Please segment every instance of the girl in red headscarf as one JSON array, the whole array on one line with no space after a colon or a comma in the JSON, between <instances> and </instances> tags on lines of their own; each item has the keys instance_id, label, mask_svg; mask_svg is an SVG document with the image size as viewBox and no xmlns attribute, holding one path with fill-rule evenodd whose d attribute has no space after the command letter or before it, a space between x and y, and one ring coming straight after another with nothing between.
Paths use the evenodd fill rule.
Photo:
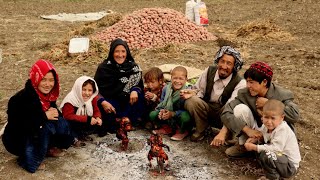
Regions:
<instances>
[{"instance_id":1,"label":"girl in red headscarf","mask_svg":"<svg viewBox=\"0 0 320 180\"><path fill-rule=\"evenodd\" d=\"M57 108L56 101L59 95L59 79L55 69L52 64L44 60L38 60L32 67L30 73L30 77L25 84L25 88L16 93L9 101L7 113L8 115L8 123L5 129L2 139L5 148L11 153L18 156L18 164L29 172L34 173L39 167L44 169L44 165L42 162L48 151L50 156L51 155L55 156L62 155L61 149L66 149L72 144L73 138L70 134L69 127L67 121L63 119L61 114Z\"/></svg>"}]
</instances>

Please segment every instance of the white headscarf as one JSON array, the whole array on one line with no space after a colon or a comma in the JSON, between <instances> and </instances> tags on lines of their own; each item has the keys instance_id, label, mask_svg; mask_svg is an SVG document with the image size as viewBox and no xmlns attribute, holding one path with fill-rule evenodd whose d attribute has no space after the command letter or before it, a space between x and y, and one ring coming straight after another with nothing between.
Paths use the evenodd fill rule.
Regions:
<instances>
[{"instance_id":1,"label":"white headscarf","mask_svg":"<svg viewBox=\"0 0 320 180\"><path fill-rule=\"evenodd\" d=\"M86 76L80 76L75 82L72 89L67 95L62 102L60 106L61 110L62 109L65 103L70 103L74 106L78 108L76 114L79 115L85 115L92 116L93 114L93 109L92 102L93 98L97 96L98 94L98 88L97 84L93 78ZM93 81L95 84L96 90L92 95L88 101L84 102L82 95L82 89L83 83L89 79Z\"/></svg>"}]
</instances>

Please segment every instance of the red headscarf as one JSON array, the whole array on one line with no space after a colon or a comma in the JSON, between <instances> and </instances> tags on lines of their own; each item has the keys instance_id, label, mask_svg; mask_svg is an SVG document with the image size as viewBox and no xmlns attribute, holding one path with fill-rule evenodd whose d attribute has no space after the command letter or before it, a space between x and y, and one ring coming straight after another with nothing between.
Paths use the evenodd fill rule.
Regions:
<instances>
[{"instance_id":1,"label":"red headscarf","mask_svg":"<svg viewBox=\"0 0 320 180\"><path fill-rule=\"evenodd\" d=\"M39 96L42 105L42 109L45 111L47 111L50 107L50 102L52 101L56 101L59 95L59 88L60 90L59 81L58 74L57 74L55 69L53 65L49 62L45 60L40 59L33 65L30 71L30 78L32 85ZM38 86L40 82L47 73L52 70L53 71L54 71L53 75L55 76L55 84L53 88L49 93L50 94L43 94L38 88Z\"/></svg>"}]
</instances>

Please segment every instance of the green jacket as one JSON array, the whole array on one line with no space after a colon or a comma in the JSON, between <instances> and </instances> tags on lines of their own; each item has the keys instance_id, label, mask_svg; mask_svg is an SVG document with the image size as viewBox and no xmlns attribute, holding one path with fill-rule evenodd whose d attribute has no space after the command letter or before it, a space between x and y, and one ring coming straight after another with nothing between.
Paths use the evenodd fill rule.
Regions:
<instances>
[{"instance_id":1,"label":"green jacket","mask_svg":"<svg viewBox=\"0 0 320 180\"><path fill-rule=\"evenodd\" d=\"M221 115L221 119L224 125L230 130L234 133L239 134L246 124L245 122L238 119L233 115L233 110L236 106L240 104L244 104L248 106L251 110L256 121L259 127L262 125L261 118L258 114L256 107L256 103L257 97L250 95L248 88L238 90L238 95L235 99L225 106L224 110ZM285 104L285 120L293 130L293 124L299 120L299 110L297 105L293 101L294 97L291 91L278 86L271 83L271 84L268 90L265 98L270 99L275 99L279 100Z\"/></svg>"}]
</instances>

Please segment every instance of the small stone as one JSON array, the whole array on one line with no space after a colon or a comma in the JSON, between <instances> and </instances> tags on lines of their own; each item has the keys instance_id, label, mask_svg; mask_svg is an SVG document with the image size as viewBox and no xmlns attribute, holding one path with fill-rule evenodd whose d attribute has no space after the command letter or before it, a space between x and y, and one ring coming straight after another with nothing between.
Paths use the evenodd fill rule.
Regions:
<instances>
[{"instance_id":1,"label":"small stone","mask_svg":"<svg viewBox=\"0 0 320 180\"><path fill-rule=\"evenodd\" d=\"M303 147L308 150L311 150L311 147L307 146Z\"/></svg>"}]
</instances>

